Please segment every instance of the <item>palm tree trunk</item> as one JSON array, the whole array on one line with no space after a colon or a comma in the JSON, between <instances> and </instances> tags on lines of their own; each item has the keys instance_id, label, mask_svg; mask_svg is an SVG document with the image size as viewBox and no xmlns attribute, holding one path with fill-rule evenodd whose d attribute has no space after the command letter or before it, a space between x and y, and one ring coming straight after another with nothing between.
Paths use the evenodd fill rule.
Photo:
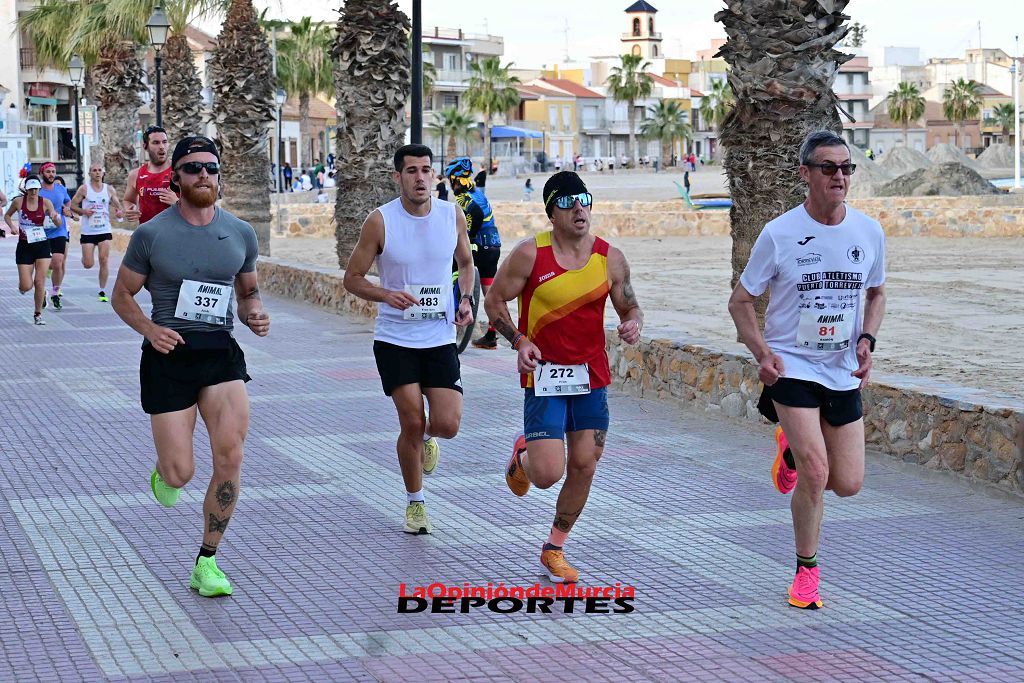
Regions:
<instances>
[{"instance_id":1,"label":"palm tree trunk","mask_svg":"<svg viewBox=\"0 0 1024 683\"><path fill-rule=\"evenodd\" d=\"M168 40L163 51L162 86L163 125L172 144L188 134L202 132L202 99L200 93L202 87L186 37L182 34L172 34Z\"/></svg>"},{"instance_id":2,"label":"palm tree trunk","mask_svg":"<svg viewBox=\"0 0 1024 683\"><path fill-rule=\"evenodd\" d=\"M309 145L309 155L306 164L312 169L314 165L314 160L313 141L310 134L310 93L303 91L299 96L300 130L300 139Z\"/></svg>"},{"instance_id":3,"label":"palm tree trunk","mask_svg":"<svg viewBox=\"0 0 1024 683\"><path fill-rule=\"evenodd\" d=\"M135 45L128 41L109 44L100 51L99 60L92 70L99 116L101 145L106 172L106 182L117 187L123 187L129 172L136 162L135 127L138 109L142 102L139 94L144 88L142 76L144 72L137 55Z\"/></svg>"},{"instance_id":4,"label":"palm tree trunk","mask_svg":"<svg viewBox=\"0 0 1024 683\"><path fill-rule=\"evenodd\" d=\"M371 211L396 197L398 189L391 179L393 154L404 141L406 125L404 108L411 89L411 67L408 42L410 22L394 1L368 0L347 0L337 23L337 36L332 53L336 93L337 129L336 143L337 195L335 210L336 249L340 267L345 270L365 219Z\"/></svg>"},{"instance_id":5,"label":"palm tree trunk","mask_svg":"<svg viewBox=\"0 0 1024 683\"><path fill-rule=\"evenodd\" d=\"M908 142L908 126L905 124L903 127L903 139L904 145L905 147L909 147Z\"/></svg>"},{"instance_id":6,"label":"palm tree trunk","mask_svg":"<svg viewBox=\"0 0 1024 683\"><path fill-rule=\"evenodd\" d=\"M628 108L627 114L628 122L628 135L627 158L627 164L623 167L629 167L634 163L636 146L635 133L635 104L633 100L629 100L627 104Z\"/></svg>"},{"instance_id":7,"label":"palm tree trunk","mask_svg":"<svg viewBox=\"0 0 1024 683\"><path fill-rule=\"evenodd\" d=\"M674 150L674 146L675 138L673 137L668 140L668 144L666 145L664 139L662 142L661 155L661 169L664 170L669 167L671 156Z\"/></svg>"},{"instance_id":8,"label":"palm tree trunk","mask_svg":"<svg viewBox=\"0 0 1024 683\"><path fill-rule=\"evenodd\" d=\"M449 161L457 156L457 138L452 131L449 135L447 142L447 147L446 156Z\"/></svg>"}]
</instances>

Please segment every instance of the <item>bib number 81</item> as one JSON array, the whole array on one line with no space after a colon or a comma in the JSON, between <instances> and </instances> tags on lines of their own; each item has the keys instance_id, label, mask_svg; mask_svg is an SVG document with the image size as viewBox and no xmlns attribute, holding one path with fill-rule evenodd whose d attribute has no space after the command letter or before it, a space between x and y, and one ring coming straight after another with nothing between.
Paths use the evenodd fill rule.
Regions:
<instances>
[{"instance_id":1,"label":"bib number 81","mask_svg":"<svg viewBox=\"0 0 1024 683\"><path fill-rule=\"evenodd\" d=\"M835 336L835 326L829 327L823 326L819 328L819 336Z\"/></svg>"}]
</instances>

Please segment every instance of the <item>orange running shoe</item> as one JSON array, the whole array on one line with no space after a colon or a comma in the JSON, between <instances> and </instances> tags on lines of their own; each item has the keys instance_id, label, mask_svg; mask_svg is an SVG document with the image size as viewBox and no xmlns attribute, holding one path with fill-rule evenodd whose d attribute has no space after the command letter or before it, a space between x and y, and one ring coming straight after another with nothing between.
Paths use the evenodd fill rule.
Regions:
<instances>
[{"instance_id":1,"label":"orange running shoe","mask_svg":"<svg viewBox=\"0 0 1024 683\"><path fill-rule=\"evenodd\" d=\"M794 580L788 590L789 597L788 601L790 605L803 609L818 609L824 607L818 591L819 583L819 568L800 566L797 570Z\"/></svg>"},{"instance_id":2,"label":"orange running shoe","mask_svg":"<svg viewBox=\"0 0 1024 683\"><path fill-rule=\"evenodd\" d=\"M524 435L519 435L514 444L513 453L506 467L505 478L507 484L510 490L517 496L524 496L528 491L530 487L530 482L522 466L520 454L526 451L526 441Z\"/></svg>"},{"instance_id":3,"label":"orange running shoe","mask_svg":"<svg viewBox=\"0 0 1024 683\"><path fill-rule=\"evenodd\" d=\"M789 457L792 458L792 454L789 448L787 439L780 425L775 432L775 438L777 445L777 454L772 467L772 480L777 490L783 494L788 494L794 489L797 483L797 470L789 466L786 461L785 454L789 452Z\"/></svg>"},{"instance_id":4,"label":"orange running shoe","mask_svg":"<svg viewBox=\"0 0 1024 683\"><path fill-rule=\"evenodd\" d=\"M563 550L552 550L542 550L540 561L548 577L552 582L559 583L574 583L578 582L579 576L579 572L565 559Z\"/></svg>"}]
</instances>

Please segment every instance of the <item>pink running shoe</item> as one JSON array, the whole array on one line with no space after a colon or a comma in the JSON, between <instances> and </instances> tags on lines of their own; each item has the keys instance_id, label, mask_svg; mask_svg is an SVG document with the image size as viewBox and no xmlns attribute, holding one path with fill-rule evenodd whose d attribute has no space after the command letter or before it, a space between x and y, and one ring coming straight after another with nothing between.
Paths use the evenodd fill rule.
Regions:
<instances>
[{"instance_id":1,"label":"pink running shoe","mask_svg":"<svg viewBox=\"0 0 1024 683\"><path fill-rule=\"evenodd\" d=\"M788 441L780 425L775 432L775 438L777 445L777 454L772 467L772 479L775 486L778 491L783 494L788 494L794 489L797 483L797 472L795 468L791 468L786 462L784 454L789 451Z\"/></svg>"},{"instance_id":2,"label":"pink running shoe","mask_svg":"<svg viewBox=\"0 0 1024 683\"><path fill-rule=\"evenodd\" d=\"M797 569L794 580L788 591L790 605L803 609L818 609L824 607L818 592L819 582L819 567L810 568L802 566Z\"/></svg>"}]
</instances>

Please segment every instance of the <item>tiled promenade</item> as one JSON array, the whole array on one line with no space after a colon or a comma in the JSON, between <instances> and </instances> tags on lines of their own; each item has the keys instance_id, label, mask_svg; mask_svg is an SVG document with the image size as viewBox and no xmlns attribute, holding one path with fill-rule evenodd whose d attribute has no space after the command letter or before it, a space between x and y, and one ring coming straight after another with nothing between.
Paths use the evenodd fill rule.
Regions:
<instances>
[{"instance_id":1,"label":"tiled promenade","mask_svg":"<svg viewBox=\"0 0 1024 683\"><path fill-rule=\"evenodd\" d=\"M94 274L81 269L74 246L64 312L46 311L47 327L31 326L31 303L15 290L12 239L0 241L0 663L0 681L338 681L959 680L1022 680L1024 672L1024 503L872 460L863 494L851 499L828 498L822 551L824 611L804 612L786 606L785 590L794 570L788 503L767 480L771 457L768 432L614 394L613 424L590 502L567 547L589 585L635 585L637 594L632 614L397 614L399 584L531 585L541 580L535 560L552 516L555 491L533 491L522 501L507 492L500 472L522 411L510 352L469 352L462 359L467 406L461 435L444 446L439 471L426 485L435 535L412 537L400 532L405 501L393 449L397 421L376 377L368 322L343 319L294 302L270 300L272 335L260 341L244 329L238 332L250 365L253 410L241 499L218 558L236 586L233 597L210 600L188 590L188 574L200 540L201 500L210 472L207 438L199 427L196 478L171 511L158 506L147 489L153 458L148 422L138 405L138 338L95 298Z\"/></svg>"}]
</instances>

